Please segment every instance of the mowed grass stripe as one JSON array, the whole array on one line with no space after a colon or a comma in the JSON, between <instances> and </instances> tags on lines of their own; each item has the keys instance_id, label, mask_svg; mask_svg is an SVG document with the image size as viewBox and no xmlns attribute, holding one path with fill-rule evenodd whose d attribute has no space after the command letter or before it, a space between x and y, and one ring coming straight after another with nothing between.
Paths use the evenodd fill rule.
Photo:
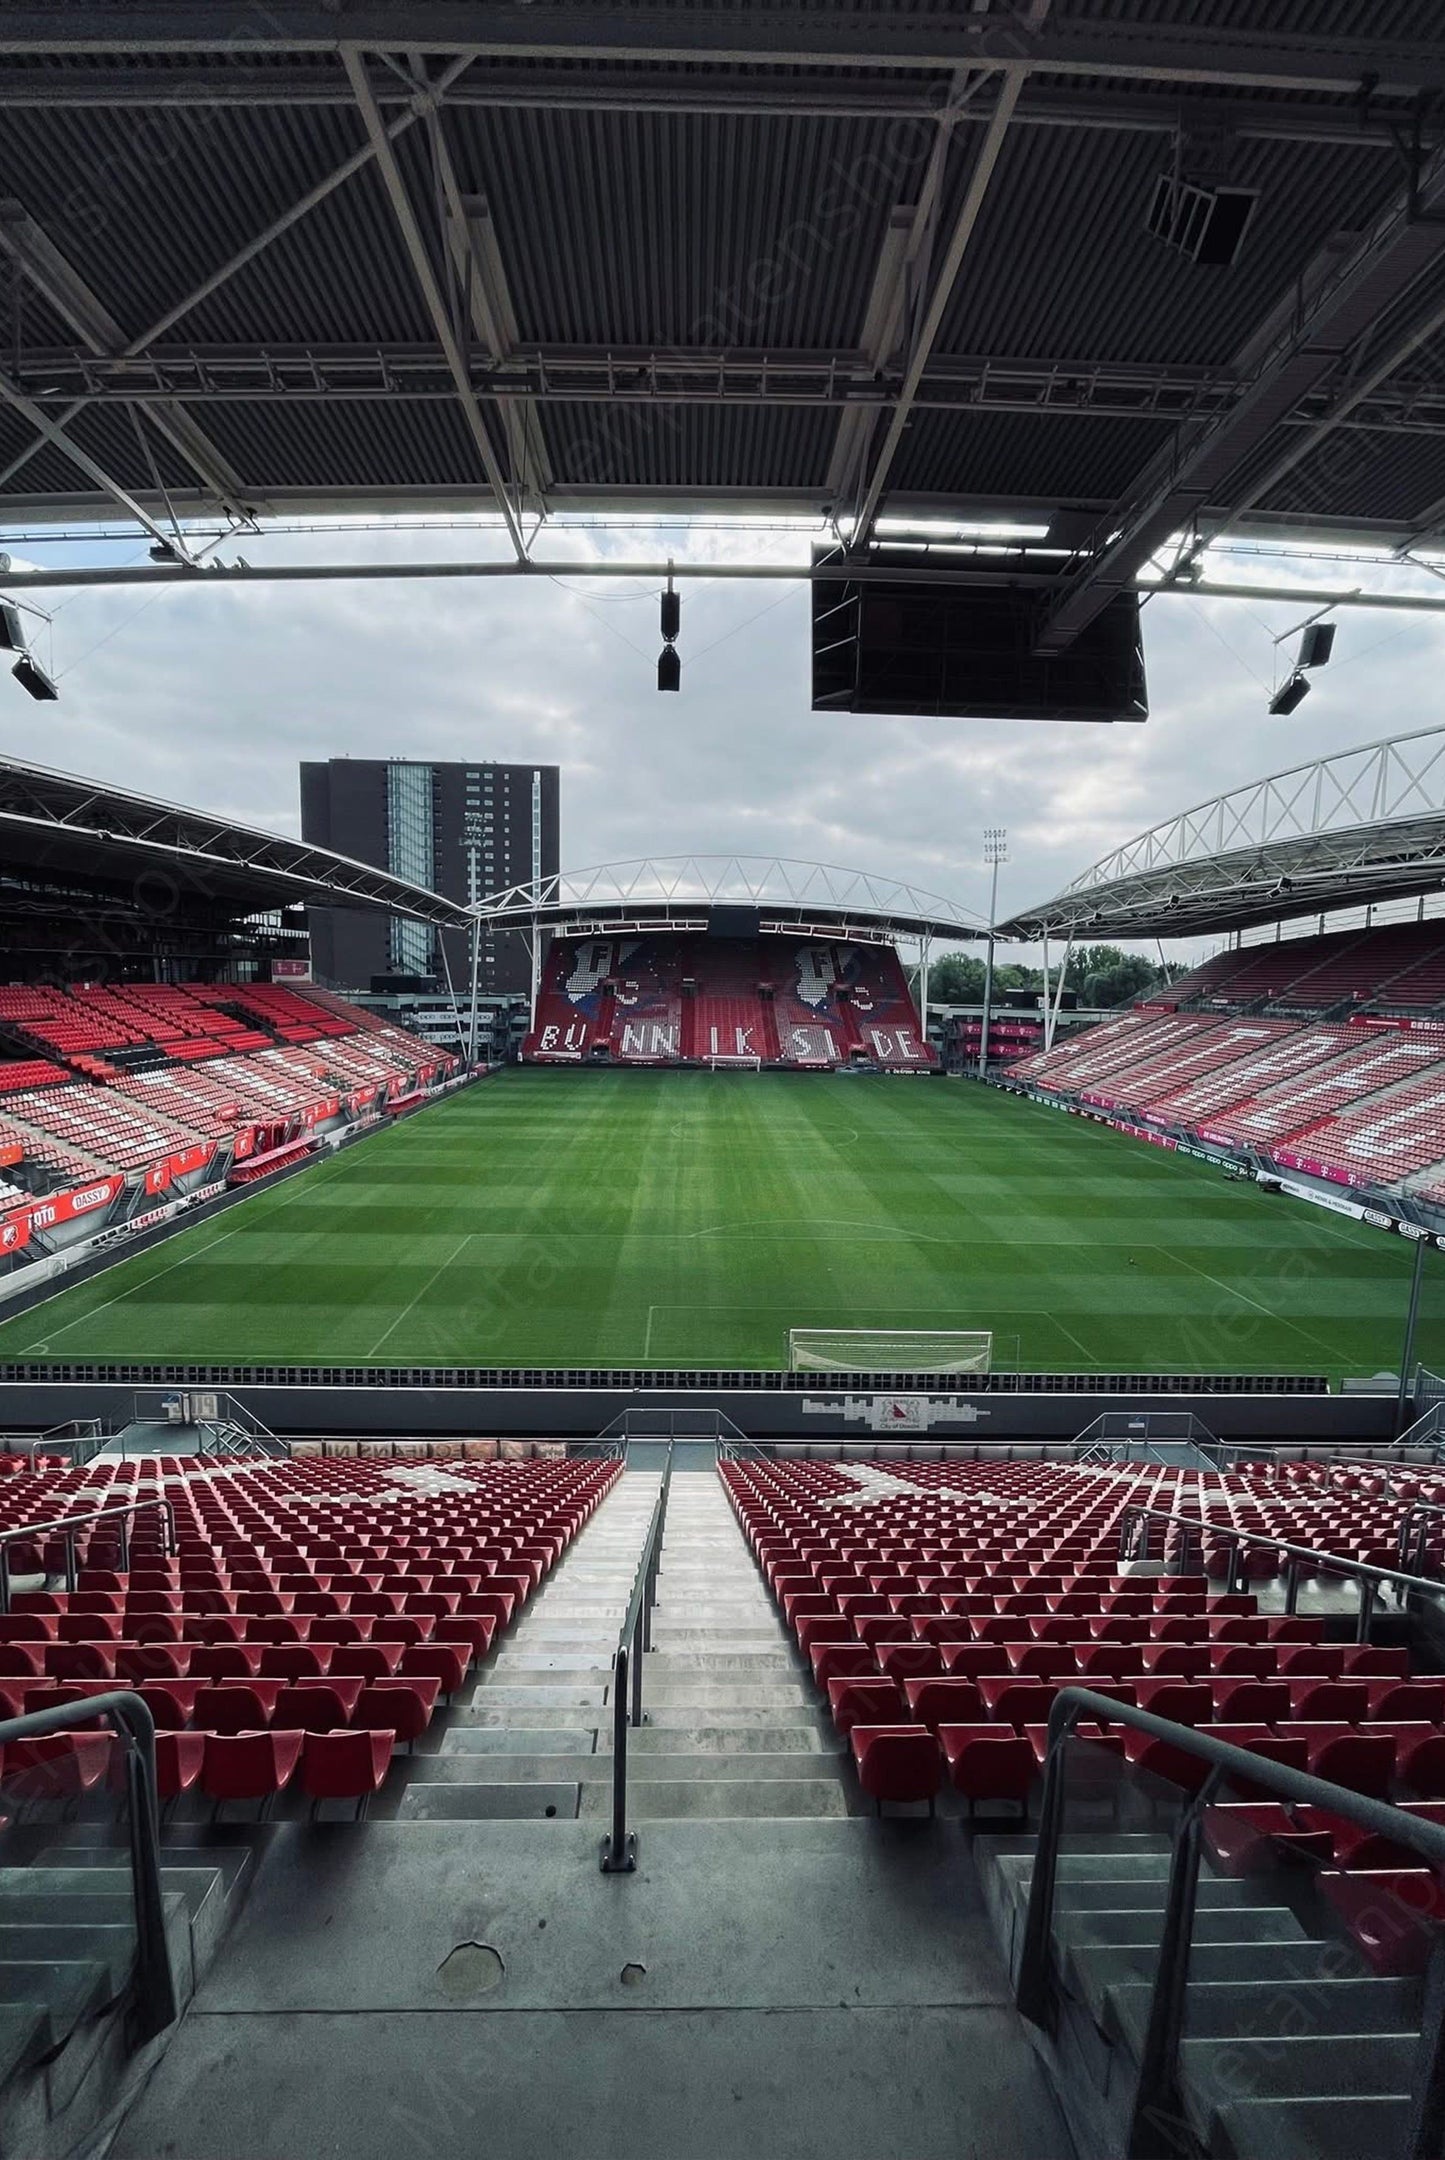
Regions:
<instances>
[{"instance_id":1,"label":"mowed grass stripe","mask_svg":"<svg viewBox=\"0 0 1445 2160\"><path fill-rule=\"evenodd\" d=\"M0 1358L383 1364L780 1366L789 1326L994 1328L1000 1352L1033 1369L1370 1372L1398 1359L1411 1253L1400 1240L1224 1180L1213 1169L977 1085L857 1076L574 1072L513 1071L448 1101L0 1326ZM1425 1353L1445 1349L1445 1297L1427 1302Z\"/></svg>"}]
</instances>

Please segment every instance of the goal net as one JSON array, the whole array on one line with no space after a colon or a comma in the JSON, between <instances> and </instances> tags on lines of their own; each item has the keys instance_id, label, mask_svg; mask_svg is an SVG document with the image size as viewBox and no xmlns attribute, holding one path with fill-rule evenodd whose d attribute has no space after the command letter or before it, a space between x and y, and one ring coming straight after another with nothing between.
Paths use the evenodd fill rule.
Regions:
<instances>
[{"instance_id":1,"label":"goal net","mask_svg":"<svg viewBox=\"0 0 1445 2160\"><path fill-rule=\"evenodd\" d=\"M715 1072L721 1070L741 1070L757 1072L762 1071L762 1056L755 1054L732 1054L712 1053L708 1059L709 1069Z\"/></svg>"},{"instance_id":2,"label":"goal net","mask_svg":"<svg viewBox=\"0 0 1445 2160\"><path fill-rule=\"evenodd\" d=\"M788 1331L789 1370L887 1374L903 1372L956 1373L989 1371L992 1365L993 1335L989 1330L926 1331L793 1328Z\"/></svg>"}]
</instances>

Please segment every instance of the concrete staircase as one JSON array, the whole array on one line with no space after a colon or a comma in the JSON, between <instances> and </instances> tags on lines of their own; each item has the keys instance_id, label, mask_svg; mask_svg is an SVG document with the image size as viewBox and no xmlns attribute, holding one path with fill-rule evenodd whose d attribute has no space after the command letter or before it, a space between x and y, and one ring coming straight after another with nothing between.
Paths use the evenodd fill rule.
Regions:
<instances>
[{"instance_id":1,"label":"concrete staircase","mask_svg":"<svg viewBox=\"0 0 1445 2160\"><path fill-rule=\"evenodd\" d=\"M75 2153L129 2100L164 2051L175 2027L136 2050L129 2029L129 1990L135 1951L134 1899L123 1835L112 1822L12 1831L9 1844L16 1863L0 1868L0 2151L34 2160L58 2160ZM200 1831L196 1846L165 1850L162 1877L164 1915L177 2000L181 2015L214 1956L235 1906L243 1894L252 1859L245 1849L213 1850Z\"/></svg>"},{"instance_id":2,"label":"concrete staircase","mask_svg":"<svg viewBox=\"0 0 1445 2160\"><path fill-rule=\"evenodd\" d=\"M834 1737L818 1711L810 1680L776 1614L717 1478L711 1470L677 1472L672 1481L650 1651L644 1660L644 1726L629 1735L629 1819L838 1816L850 1811ZM596 1818L600 1828L612 1805L611 1661L658 1491L658 1476L639 1470L624 1475L473 1687L457 1704L435 1751L417 1755L397 1811L400 1820L512 1817Z\"/></svg>"},{"instance_id":3,"label":"concrete staircase","mask_svg":"<svg viewBox=\"0 0 1445 2160\"><path fill-rule=\"evenodd\" d=\"M1307 1875L1220 1879L1205 1868L1199 1881L1180 2067L1180 2096L1189 2140L1218 2160L1318 2160L1321 2154L1401 2151L1420 2044L1422 1993L1419 1981L1376 1977L1338 1936L1311 1932ZM1053 1933L1062 2000L1053 2046L1055 2075L1065 2092L1081 2160L1100 2160L1122 2148L1145 2041L1170 1863L1169 1840L1153 1835L1072 1835L1058 1860ZM1033 1839L980 1837L975 1846L985 1898L1011 1972L1017 1974L1033 1867Z\"/></svg>"}]
</instances>

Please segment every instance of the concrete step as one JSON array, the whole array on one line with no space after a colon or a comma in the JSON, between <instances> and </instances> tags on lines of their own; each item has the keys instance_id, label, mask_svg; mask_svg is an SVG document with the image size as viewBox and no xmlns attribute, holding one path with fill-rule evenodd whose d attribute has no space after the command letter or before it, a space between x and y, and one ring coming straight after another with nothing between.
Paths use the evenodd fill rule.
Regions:
<instances>
[{"instance_id":1,"label":"concrete step","mask_svg":"<svg viewBox=\"0 0 1445 2160\"><path fill-rule=\"evenodd\" d=\"M835 1778L760 1782L716 1780L659 1781L629 1780L628 1813L630 1821L694 1818L711 1819L756 1818L842 1817L848 1813L843 1787ZM582 1817L603 1819L611 1810L611 1784L601 1783L582 1786Z\"/></svg>"},{"instance_id":2,"label":"concrete step","mask_svg":"<svg viewBox=\"0 0 1445 2160\"><path fill-rule=\"evenodd\" d=\"M1308 1940L1296 1917L1282 1906L1260 1905L1217 1909L1202 1908L1196 1915L1192 1940L1196 1945L1215 1944L1299 1943ZM1155 1905L1145 1909L1066 1909L1055 1914L1054 1931L1063 1943L1078 1949L1088 1945L1158 1945L1163 1905Z\"/></svg>"},{"instance_id":3,"label":"concrete step","mask_svg":"<svg viewBox=\"0 0 1445 2160\"><path fill-rule=\"evenodd\" d=\"M595 1751L596 1734L594 1728L572 1724L553 1728L529 1726L478 1727L453 1724L443 1736L439 1748L412 1758L417 1763L431 1759L432 1755L468 1754L472 1756L490 1756L498 1754L521 1754L563 1756L589 1754Z\"/></svg>"},{"instance_id":4,"label":"concrete step","mask_svg":"<svg viewBox=\"0 0 1445 2160\"><path fill-rule=\"evenodd\" d=\"M575 1783L536 1784L498 1781L454 1784L443 1781L413 1781L406 1789L397 1808L397 1820L467 1820L554 1819L574 1822L578 1812L579 1786Z\"/></svg>"},{"instance_id":5,"label":"concrete step","mask_svg":"<svg viewBox=\"0 0 1445 2160\"><path fill-rule=\"evenodd\" d=\"M637 1752L628 1751L627 1765L629 1789L642 1782L779 1781L837 1781L837 1765L832 1758L791 1753L731 1755L685 1750ZM475 1782L483 1767L488 1781L537 1783L570 1781L612 1784L612 1756L586 1752L570 1755L539 1753L489 1754L481 1759L465 1750L415 1758L411 1765L411 1782Z\"/></svg>"},{"instance_id":6,"label":"concrete step","mask_svg":"<svg viewBox=\"0 0 1445 2160\"><path fill-rule=\"evenodd\" d=\"M661 1679L645 1690L644 1700L648 1709L680 1706L745 1708L762 1714L783 1708L814 1708L812 1689L805 1689L801 1683L772 1678L718 1682L680 1679Z\"/></svg>"},{"instance_id":7,"label":"concrete step","mask_svg":"<svg viewBox=\"0 0 1445 2160\"><path fill-rule=\"evenodd\" d=\"M47 2052L64 2044L79 2024L96 2016L103 2009L112 1992L106 1965L97 1959L80 1957L70 1960L59 1953L58 1939L51 1944L48 1956L24 1958L0 1958L0 2005L29 2009L39 2004L48 2018Z\"/></svg>"},{"instance_id":8,"label":"concrete step","mask_svg":"<svg viewBox=\"0 0 1445 2160\"><path fill-rule=\"evenodd\" d=\"M694 1753L713 1752L728 1754L819 1754L835 1758L841 1753L840 1744L831 1726L817 1725L710 1723L662 1723L653 1719L645 1726L629 1730L628 1753L685 1751ZM598 1753L611 1752L612 1734L610 1725L598 1731Z\"/></svg>"},{"instance_id":9,"label":"concrete step","mask_svg":"<svg viewBox=\"0 0 1445 2160\"><path fill-rule=\"evenodd\" d=\"M1218 2160L1320 2160L1323 2155L1386 2155L1404 2152L1411 2111L1408 2100L1332 2097L1325 2099L1274 2098L1239 2100L1221 2106L1214 2115L1214 2148Z\"/></svg>"},{"instance_id":10,"label":"concrete step","mask_svg":"<svg viewBox=\"0 0 1445 2160\"><path fill-rule=\"evenodd\" d=\"M1340 1968L1340 1945L1304 1940L1229 1942L1195 1941L1190 1952L1190 1995L1202 1984L1259 1981L1276 1989L1304 1986L1312 1993L1324 1981L1334 1979ZM1096 2014L1102 2018L1105 1996L1111 1988L1136 1982L1152 1985L1157 1967L1157 1940L1148 1943L1108 1945L1096 1942L1075 1950L1070 1962L1076 1983Z\"/></svg>"},{"instance_id":11,"label":"concrete step","mask_svg":"<svg viewBox=\"0 0 1445 2160\"><path fill-rule=\"evenodd\" d=\"M1313 1981L1309 1997L1310 2020L1319 2030L1311 2038L1408 2035L1412 2047L1417 2044L1421 2016L1422 1992L1416 1981L1366 1977ZM1196 1981L1191 1975L1186 2002L1186 2040L1191 2047L1208 2048L1220 2042L1258 2042L1277 2050L1283 2043L1277 2031L1281 1990L1274 1980ZM1106 2004L1106 2021L1139 2052L1146 2032L1152 1988L1141 1981L1109 1989ZM1277 2085L1273 2075L1250 2079L1252 2087L1298 2092L1325 2091L1327 2086ZM1401 2090L1400 2086L1377 2087L1360 2083L1354 2090Z\"/></svg>"}]
</instances>

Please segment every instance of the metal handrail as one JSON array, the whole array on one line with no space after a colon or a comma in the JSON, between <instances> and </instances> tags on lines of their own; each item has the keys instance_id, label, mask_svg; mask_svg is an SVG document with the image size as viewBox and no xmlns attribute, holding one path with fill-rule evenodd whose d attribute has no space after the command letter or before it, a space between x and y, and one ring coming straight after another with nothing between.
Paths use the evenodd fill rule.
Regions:
<instances>
[{"instance_id":1,"label":"metal handrail","mask_svg":"<svg viewBox=\"0 0 1445 2160\"><path fill-rule=\"evenodd\" d=\"M1178 2149L1168 2138L1169 2123L1178 2118L1177 2076L1187 1997L1188 1971L1202 1844L1203 1813L1224 1781L1243 1781L1288 1804L1316 1807L1414 1852L1433 1870L1445 1872L1445 1827L1220 1740L1207 1730L1179 1724L1083 1687L1067 1686L1056 1696L1050 1711L1043 1794L1016 1992L1018 2008L1035 2026L1051 2027L1053 2002L1049 1955L1057 1864L1063 1829L1066 1768L1065 1743L1082 1717L1130 1727L1210 1765L1200 1789L1189 1797L1174 1845L1164 1907L1163 1925L1125 2160L1155 2160ZM1401 2160L1430 2160L1437 2150L1445 2086L1445 1937L1436 1939L1424 2015L1434 2023L1425 2037L1409 2135Z\"/></svg>"},{"instance_id":2,"label":"metal handrail","mask_svg":"<svg viewBox=\"0 0 1445 2160\"><path fill-rule=\"evenodd\" d=\"M613 1752L613 1802L611 1831L601 1841L600 1866L605 1873L630 1873L636 1869L637 1835L626 1828L628 1726L643 1725L643 1655L651 1646L651 1611L656 1599L656 1586L673 1462L673 1450L670 1442L661 1484L638 1561L633 1586L612 1661Z\"/></svg>"},{"instance_id":3,"label":"metal handrail","mask_svg":"<svg viewBox=\"0 0 1445 2160\"><path fill-rule=\"evenodd\" d=\"M1387 1585L1433 1596L1440 1595L1441 1584L1397 1567L1385 1567L1320 1550L1294 1545L1274 1535L1137 1505L1126 1508L1121 1516L1119 1560L1147 1557L1147 1530L1144 1554L1129 1550L1133 1526L1141 1520L1160 1521L1176 1525L1186 1532L1181 1552L1182 1572L1187 1574L1193 1533L1200 1533L1201 1559L1204 1533L1231 1543L1230 1567L1225 1588L1232 1593L1238 1586L1237 1557L1241 1546L1263 1546L1287 1558L1285 1614L1293 1615L1297 1610L1301 1573L1329 1573L1359 1582L1360 1606L1356 1640L1367 1643L1379 1587Z\"/></svg>"},{"instance_id":4,"label":"metal handrail","mask_svg":"<svg viewBox=\"0 0 1445 2160\"><path fill-rule=\"evenodd\" d=\"M20 1525L0 1531L0 1613L9 1613L11 1592L10 1546L59 1533L65 1538L65 1590L75 1592L77 1578L75 1536L81 1530L113 1517L121 1520L120 1557L121 1572L129 1567L129 1518L152 1508L160 1510L165 1527L164 1549L171 1553L177 1546L173 1504L165 1496L153 1495L41 1524Z\"/></svg>"},{"instance_id":5,"label":"metal handrail","mask_svg":"<svg viewBox=\"0 0 1445 2160\"><path fill-rule=\"evenodd\" d=\"M104 1718L126 1749L130 1860L136 1912L136 2028L131 2036L138 2046L173 2024L178 2009L166 1930L160 1869L159 1804L155 1757L155 1724L145 1699L133 1691L119 1690L0 1721L0 1750L14 1742L75 1729L78 1724Z\"/></svg>"},{"instance_id":6,"label":"metal handrail","mask_svg":"<svg viewBox=\"0 0 1445 2160\"><path fill-rule=\"evenodd\" d=\"M1432 1516L1445 1516L1445 1504L1412 1498L1406 1505L1402 1514L1397 1537L1397 1550L1402 1567L1409 1564L1422 1571L1428 1557L1426 1549L1426 1520Z\"/></svg>"}]
</instances>

